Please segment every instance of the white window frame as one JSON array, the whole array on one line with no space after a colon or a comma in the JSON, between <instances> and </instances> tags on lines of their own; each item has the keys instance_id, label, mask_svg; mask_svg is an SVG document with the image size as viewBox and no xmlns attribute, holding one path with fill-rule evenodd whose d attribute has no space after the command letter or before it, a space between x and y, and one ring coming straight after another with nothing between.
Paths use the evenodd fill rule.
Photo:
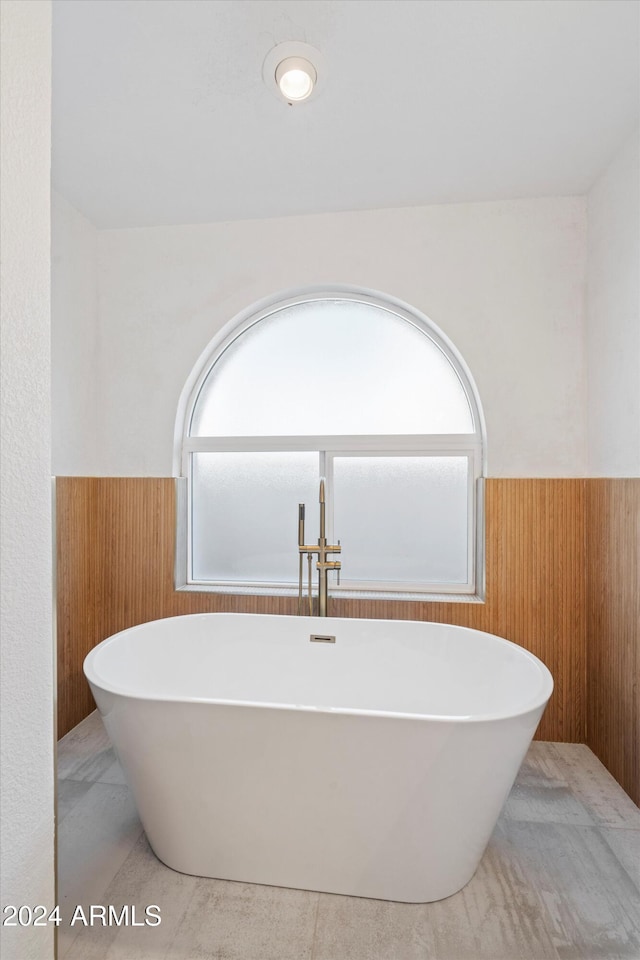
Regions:
<instances>
[{"instance_id":1,"label":"white window frame","mask_svg":"<svg viewBox=\"0 0 640 960\"><path fill-rule=\"evenodd\" d=\"M391 297L349 287L300 291L285 297L272 298L250 308L221 330L204 351L183 391L179 405L174 441L174 471L177 475L177 532L175 578L176 589L203 592L297 596L297 584L197 580L193 577L191 532L192 524L191 468L192 454L202 452L317 451L320 456L320 476L325 476L327 483L327 534L334 538L332 507L332 464L334 456L463 456L469 460L467 583L414 583L351 581L344 575L339 586L333 581L328 589L331 597L432 600L484 600L484 515L485 433L483 413L472 376L455 347L433 323L414 309ZM218 436L195 437L190 435L193 414L203 385L212 369L229 346L249 328L284 308L299 303L327 299L348 299L380 307L410 322L432 340L450 362L466 394L476 431L468 434L296 436ZM292 555L297 556L297 543L292 541Z\"/></svg>"}]
</instances>

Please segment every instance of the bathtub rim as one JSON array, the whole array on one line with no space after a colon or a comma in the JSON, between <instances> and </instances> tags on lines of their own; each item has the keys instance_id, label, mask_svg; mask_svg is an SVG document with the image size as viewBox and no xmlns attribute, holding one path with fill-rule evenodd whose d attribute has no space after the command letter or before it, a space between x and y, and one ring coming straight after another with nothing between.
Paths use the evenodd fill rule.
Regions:
<instances>
[{"instance_id":1,"label":"bathtub rim","mask_svg":"<svg viewBox=\"0 0 640 960\"><path fill-rule=\"evenodd\" d=\"M431 621L411 620L392 620L381 618L295 617L282 614L266 614L217 611L208 613L184 614L141 622L113 634L96 644L85 657L83 663L83 672L89 684L107 693L117 697L146 702L173 703L292 711L319 714L372 717L448 723L484 723L516 719L545 708L553 693L555 685L553 676L545 663L527 649L498 635L468 627ZM156 623L210 617L219 615L249 619L271 620L292 619L317 624L362 622L391 624L404 623L422 626L432 625L456 632L475 633L490 638L495 642L515 649L535 667L541 676L543 691L536 697L524 701L520 709L515 712L487 713L467 715L414 713L384 710L358 709L289 703L188 696L155 695L126 689L105 681L96 674L93 662L99 649L104 649L125 635Z\"/></svg>"}]
</instances>

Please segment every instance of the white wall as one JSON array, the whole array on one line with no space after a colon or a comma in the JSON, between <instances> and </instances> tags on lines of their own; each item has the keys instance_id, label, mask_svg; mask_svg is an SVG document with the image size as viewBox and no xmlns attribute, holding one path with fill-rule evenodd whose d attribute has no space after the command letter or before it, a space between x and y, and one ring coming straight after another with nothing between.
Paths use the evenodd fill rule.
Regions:
<instances>
[{"instance_id":1,"label":"white wall","mask_svg":"<svg viewBox=\"0 0 640 960\"><path fill-rule=\"evenodd\" d=\"M623 145L591 190L588 199L588 299L587 322L588 375L588 468L591 476L640 476L640 136L637 129L629 140Z\"/></svg>"},{"instance_id":2,"label":"white wall","mask_svg":"<svg viewBox=\"0 0 640 960\"><path fill-rule=\"evenodd\" d=\"M98 472L98 440L100 432L99 355L97 303L97 229L59 194L52 192L52 275L51 306L54 335L52 339L52 465L54 474L94 474Z\"/></svg>"},{"instance_id":3,"label":"white wall","mask_svg":"<svg viewBox=\"0 0 640 960\"><path fill-rule=\"evenodd\" d=\"M1 781L1 840L2 862L0 904L54 905L53 677L50 422L50 184L51 11L49 0L5 0L1 5L1 109L0 164L2 195L0 306L1 329L2 445L0 500L2 512L1 553L1 621L0 726L2 770ZM31 960L53 957L53 927L0 928L2 960Z\"/></svg>"},{"instance_id":4,"label":"white wall","mask_svg":"<svg viewBox=\"0 0 640 960\"><path fill-rule=\"evenodd\" d=\"M98 239L101 447L97 472L109 475L171 475L173 424L181 389L201 351L220 327L253 302L280 291L323 283L343 283L384 291L417 307L441 327L462 353L478 385L486 414L490 476L583 476L586 468L586 395L584 341L584 314L586 247L586 205L583 198L557 198L381 210L190 226L99 231ZM90 472L94 462L74 456L56 458L60 472ZM63 317L55 336L66 337Z\"/></svg>"}]
</instances>

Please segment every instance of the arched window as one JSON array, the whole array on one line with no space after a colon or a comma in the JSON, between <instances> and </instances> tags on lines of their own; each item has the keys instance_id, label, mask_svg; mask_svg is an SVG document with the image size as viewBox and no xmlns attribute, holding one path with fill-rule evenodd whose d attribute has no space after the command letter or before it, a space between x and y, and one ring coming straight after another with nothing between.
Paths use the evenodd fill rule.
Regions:
<instances>
[{"instance_id":1,"label":"arched window","mask_svg":"<svg viewBox=\"0 0 640 960\"><path fill-rule=\"evenodd\" d=\"M178 586L234 592L296 593L298 571L297 504L307 503L307 543L318 539L318 478L326 477L328 542L342 541L342 579L329 587L332 595L424 598L428 594L477 594L480 577L479 479L483 471L483 432L481 408L470 374L454 347L423 315L391 298L343 289L309 292L271 302L240 317L213 340L201 358L183 395L176 431L181 474L186 480L180 508L184 526L177 566Z\"/></svg>"}]
</instances>

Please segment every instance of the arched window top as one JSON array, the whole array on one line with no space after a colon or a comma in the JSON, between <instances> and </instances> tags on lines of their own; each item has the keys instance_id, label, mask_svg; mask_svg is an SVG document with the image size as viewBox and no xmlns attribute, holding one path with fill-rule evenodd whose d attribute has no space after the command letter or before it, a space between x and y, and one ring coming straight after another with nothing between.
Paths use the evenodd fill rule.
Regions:
<instances>
[{"instance_id":1,"label":"arched window top","mask_svg":"<svg viewBox=\"0 0 640 960\"><path fill-rule=\"evenodd\" d=\"M349 435L481 434L479 406L460 357L442 335L424 317L397 304L363 294L341 292L308 294L271 305L241 322L223 340L212 344L186 425L190 437Z\"/></svg>"}]
</instances>

